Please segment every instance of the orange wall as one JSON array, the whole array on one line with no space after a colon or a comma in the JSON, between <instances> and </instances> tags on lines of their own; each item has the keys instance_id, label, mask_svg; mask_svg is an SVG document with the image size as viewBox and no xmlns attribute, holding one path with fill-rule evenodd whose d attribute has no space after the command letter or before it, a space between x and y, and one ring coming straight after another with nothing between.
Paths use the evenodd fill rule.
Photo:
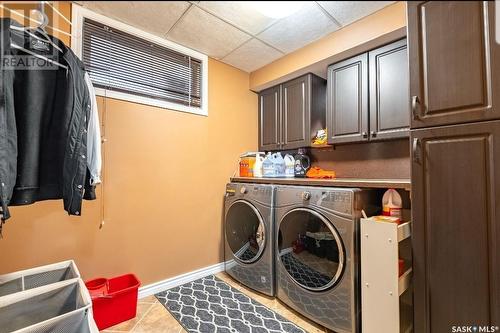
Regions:
<instances>
[{"instance_id":1,"label":"orange wall","mask_svg":"<svg viewBox=\"0 0 500 333\"><path fill-rule=\"evenodd\" d=\"M258 91L268 83L277 80L292 73L308 67L336 55L381 36L397 30L406 27L406 1L400 1L381 10L339 30L332 33L325 37L302 48L275 61L251 73L250 80L250 89Z\"/></svg>"},{"instance_id":2,"label":"orange wall","mask_svg":"<svg viewBox=\"0 0 500 333\"><path fill-rule=\"evenodd\" d=\"M84 278L116 275L128 272L135 272L144 284L150 283L217 263L222 260L222 205L225 184L236 168L239 153L257 148L257 96L248 90L250 75L223 63L209 59L209 116L205 117L110 99L99 98L101 116L107 141L104 145L104 187L98 189L98 201L84 202L83 217L70 217L64 212L61 201L40 202L27 207L11 207L12 217L4 227L4 239L0 240L0 273L72 258L76 261ZM104 228L98 229L104 214Z\"/></svg>"}]
</instances>

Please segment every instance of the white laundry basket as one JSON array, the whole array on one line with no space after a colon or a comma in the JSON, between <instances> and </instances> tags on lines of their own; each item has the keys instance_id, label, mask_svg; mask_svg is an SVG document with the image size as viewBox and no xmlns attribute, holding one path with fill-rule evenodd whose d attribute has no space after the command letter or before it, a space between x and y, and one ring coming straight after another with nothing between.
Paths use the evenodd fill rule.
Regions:
<instances>
[{"instance_id":1,"label":"white laundry basket","mask_svg":"<svg viewBox=\"0 0 500 333\"><path fill-rule=\"evenodd\" d=\"M0 298L0 333L50 333L54 332L61 333L97 333L98 331L92 316L92 303L89 293L81 279L74 279L33 289L6 296Z\"/></svg>"},{"instance_id":2,"label":"white laundry basket","mask_svg":"<svg viewBox=\"0 0 500 333\"><path fill-rule=\"evenodd\" d=\"M52 284L71 279L80 278L80 274L73 260L72 260L62 262L53 264L15 272L3 275L0 275L0 297L12 294L18 292Z\"/></svg>"}]
</instances>

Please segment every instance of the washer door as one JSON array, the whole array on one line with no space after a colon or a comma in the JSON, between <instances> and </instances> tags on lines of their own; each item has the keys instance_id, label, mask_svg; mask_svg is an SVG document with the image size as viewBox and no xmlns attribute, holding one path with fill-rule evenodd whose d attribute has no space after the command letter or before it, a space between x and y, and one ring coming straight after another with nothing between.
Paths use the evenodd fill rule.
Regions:
<instances>
[{"instance_id":1,"label":"washer door","mask_svg":"<svg viewBox=\"0 0 500 333\"><path fill-rule=\"evenodd\" d=\"M325 217L310 209L298 208L290 211L284 215L279 224L278 245L278 254L279 262L293 280L301 287L311 291L323 291L332 287L340 281L345 263L345 253L341 239L337 231Z\"/></svg>"},{"instance_id":2,"label":"washer door","mask_svg":"<svg viewBox=\"0 0 500 333\"><path fill-rule=\"evenodd\" d=\"M257 209L251 204L244 200L236 200L229 208L226 214L225 221L226 240L235 258L244 263L249 264L258 260L264 250L266 238L265 238L266 232L262 217Z\"/></svg>"}]
</instances>

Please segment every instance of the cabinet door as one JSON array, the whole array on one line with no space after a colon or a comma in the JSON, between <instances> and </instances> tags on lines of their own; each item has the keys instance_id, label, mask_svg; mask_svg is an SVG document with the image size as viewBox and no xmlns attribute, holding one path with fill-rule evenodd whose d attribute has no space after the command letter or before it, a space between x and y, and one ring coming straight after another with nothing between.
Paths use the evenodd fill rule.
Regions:
<instances>
[{"instance_id":1,"label":"cabinet door","mask_svg":"<svg viewBox=\"0 0 500 333\"><path fill-rule=\"evenodd\" d=\"M280 93L280 86L276 86L263 91L259 95L259 150L263 151L270 150L276 150L280 149L281 138L280 127L280 112L281 108Z\"/></svg>"},{"instance_id":2,"label":"cabinet door","mask_svg":"<svg viewBox=\"0 0 500 333\"><path fill-rule=\"evenodd\" d=\"M369 73L370 115L370 140L397 138L409 136L409 85L408 64L406 39L404 39L369 52Z\"/></svg>"},{"instance_id":3,"label":"cabinet door","mask_svg":"<svg viewBox=\"0 0 500 333\"><path fill-rule=\"evenodd\" d=\"M362 141L368 140L368 71L367 66L368 60L368 56L366 53L328 67L327 108L328 142L332 144Z\"/></svg>"},{"instance_id":4,"label":"cabinet door","mask_svg":"<svg viewBox=\"0 0 500 333\"><path fill-rule=\"evenodd\" d=\"M500 118L500 74L500 47L495 41L495 16L494 1L431 1L425 2L407 1L410 78L410 90L412 109L411 128L461 123Z\"/></svg>"},{"instance_id":5,"label":"cabinet door","mask_svg":"<svg viewBox=\"0 0 500 333\"><path fill-rule=\"evenodd\" d=\"M458 125L411 131L412 157L412 228L414 283L414 324L416 333L433 333L450 332L453 325L488 325L498 326L500 322L500 120L479 123Z\"/></svg>"},{"instance_id":6,"label":"cabinet door","mask_svg":"<svg viewBox=\"0 0 500 333\"><path fill-rule=\"evenodd\" d=\"M310 74L282 84L282 113L283 149L293 149L301 147L310 146L311 142L310 133L310 100L311 78Z\"/></svg>"}]
</instances>

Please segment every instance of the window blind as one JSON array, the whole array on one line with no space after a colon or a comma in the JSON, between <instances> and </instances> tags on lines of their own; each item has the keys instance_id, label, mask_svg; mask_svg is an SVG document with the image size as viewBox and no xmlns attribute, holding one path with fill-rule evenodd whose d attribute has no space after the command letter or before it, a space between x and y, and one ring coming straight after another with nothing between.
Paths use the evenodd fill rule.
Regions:
<instances>
[{"instance_id":1,"label":"window blind","mask_svg":"<svg viewBox=\"0 0 500 333\"><path fill-rule=\"evenodd\" d=\"M101 88L128 93L194 107L201 107L201 90L202 61L192 57L133 35L117 30L95 21L84 18L83 25L83 61L94 85Z\"/></svg>"}]
</instances>

